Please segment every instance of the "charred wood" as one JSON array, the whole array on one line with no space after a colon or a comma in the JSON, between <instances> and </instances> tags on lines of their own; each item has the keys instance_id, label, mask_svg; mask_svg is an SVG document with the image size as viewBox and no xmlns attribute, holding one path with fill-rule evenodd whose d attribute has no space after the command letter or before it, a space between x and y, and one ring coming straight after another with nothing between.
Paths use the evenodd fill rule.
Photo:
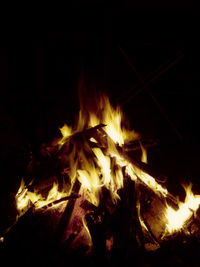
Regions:
<instances>
[{"instance_id":1,"label":"charred wood","mask_svg":"<svg viewBox=\"0 0 200 267\"><path fill-rule=\"evenodd\" d=\"M63 240L63 235L66 228L68 227L69 221L71 217L72 212L76 201L76 198L71 198L68 202L66 207L63 213L58 226L57 229L55 236L55 241L54 241L56 246L60 246ZM80 189L80 184L78 180L76 178L76 180L73 187L72 192L76 194L78 194L78 193Z\"/></svg>"}]
</instances>

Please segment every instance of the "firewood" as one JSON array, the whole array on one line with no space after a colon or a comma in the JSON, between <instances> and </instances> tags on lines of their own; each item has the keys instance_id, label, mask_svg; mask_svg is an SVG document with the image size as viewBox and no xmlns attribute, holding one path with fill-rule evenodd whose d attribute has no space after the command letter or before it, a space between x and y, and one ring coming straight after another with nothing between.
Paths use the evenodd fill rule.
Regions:
<instances>
[{"instance_id":1,"label":"firewood","mask_svg":"<svg viewBox=\"0 0 200 267\"><path fill-rule=\"evenodd\" d=\"M80 195L78 194L71 194L70 196L66 196L62 198L49 203L47 205L43 206L39 209L44 210L45 210L49 208L54 207L54 206L66 201L72 199L76 199L80 197Z\"/></svg>"},{"instance_id":2,"label":"firewood","mask_svg":"<svg viewBox=\"0 0 200 267\"><path fill-rule=\"evenodd\" d=\"M127 152L136 151L141 150L141 145L138 144L138 140L131 143L127 144L124 145L124 150ZM158 145L158 142L154 141L149 141L147 142L146 140L146 142L142 140L141 142L142 144L145 149L153 147Z\"/></svg>"},{"instance_id":3,"label":"firewood","mask_svg":"<svg viewBox=\"0 0 200 267\"><path fill-rule=\"evenodd\" d=\"M58 226L57 229L55 236L55 244L58 246L60 246L60 242L61 244L63 240L63 234L65 230L68 226L71 215L73 211L74 206L76 201L76 198L70 198L68 202L66 207L63 213ZM72 192L77 195L80 189L80 184L77 178L76 180L73 187Z\"/></svg>"}]
</instances>

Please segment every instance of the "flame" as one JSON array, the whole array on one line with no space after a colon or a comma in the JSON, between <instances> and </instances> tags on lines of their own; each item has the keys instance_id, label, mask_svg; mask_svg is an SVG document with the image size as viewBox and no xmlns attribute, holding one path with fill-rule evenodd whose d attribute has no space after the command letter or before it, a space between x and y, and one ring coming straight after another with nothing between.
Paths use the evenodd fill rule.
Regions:
<instances>
[{"instance_id":1,"label":"flame","mask_svg":"<svg viewBox=\"0 0 200 267\"><path fill-rule=\"evenodd\" d=\"M85 219L85 216L82 217L82 222L85 229L88 235L89 239L89 244L87 244L91 247L93 244L91 235L89 229L87 225L87 223Z\"/></svg>"},{"instance_id":2,"label":"flame","mask_svg":"<svg viewBox=\"0 0 200 267\"><path fill-rule=\"evenodd\" d=\"M27 210L29 208L34 205L34 207L36 210L48 205L50 203L54 201L59 200L64 197L69 195L65 192L60 192L58 189L58 183L54 182L53 186L52 187L48 193L47 197L41 196L43 195L37 192L38 191L33 192L29 191L27 187L25 185L24 178L23 180L22 178L20 187L16 195L16 203L17 209L19 213L19 216L23 215Z\"/></svg>"},{"instance_id":3,"label":"flame","mask_svg":"<svg viewBox=\"0 0 200 267\"><path fill-rule=\"evenodd\" d=\"M192 216L197 210L199 208L200 202L200 195L194 195L192 191L192 183L187 186L183 186L185 190L186 194L185 200L184 202L178 201L179 208L176 210L169 206L167 206L166 213L165 215L167 219L167 229L168 233L172 233L181 230L184 225Z\"/></svg>"},{"instance_id":4,"label":"flame","mask_svg":"<svg viewBox=\"0 0 200 267\"><path fill-rule=\"evenodd\" d=\"M88 127L93 127L101 123L105 124L106 125L105 130L108 135L114 142L114 143L120 145L118 146L123 146L125 143L138 139L139 135L139 134L132 130L132 131L124 127L123 127L122 123L126 121L123 113L120 107L118 105L115 110L110 103L109 98L105 95L102 94L100 98L99 103L98 110L99 108L99 114L94 114L92 111L89 115L89 122Z\"/></svg>"},{"instance_id":5,"label":"flame","mask_svg":"<svg viewBox=\"0 0 200 267\"><path fill-rule=\"evenodd\" d=\"M142 153L141 160L143 163L147 163L147 152L145 148L144 147L140 141L140 145Z\"/></svg>"},{"instance_id":6,"label":"flame","mask_svg":"<svg viewBox=\"0 0 200 267\"><path fill-rule=\"evenodd\" d=\"M16 206L19 213L21 214L28 209L30 202L30 200L27 194L28 190L25 185L25 182L23 178L22 177L21 183L15 198L16 198Z\"/></svg>"},{"instance_id":7,"label":"flame","mask_svg":"<svg viewBox=\"0 0 200 267\"><path fill-rule=\"evenodd\" d=\"M66 124L64 124L64 126L60 128L60 131L62 135L62 137L59 141L58 143L59 145L63 145L65 141L72 133L72 128Z\"/></svg>"}]
</instances>

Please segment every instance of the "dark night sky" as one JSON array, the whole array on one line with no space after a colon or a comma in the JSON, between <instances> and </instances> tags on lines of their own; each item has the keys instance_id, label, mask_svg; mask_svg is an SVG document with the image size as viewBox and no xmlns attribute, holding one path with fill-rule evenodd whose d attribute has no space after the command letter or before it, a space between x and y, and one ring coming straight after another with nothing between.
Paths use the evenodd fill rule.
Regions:
<instances>
[{"instance_id":1,"label":"dark night sky","mask_svg":"<svg viewBox=\"0 0 200 267\"><path fill-rule=\"evenodd\" d=\"M0 133L1 159L2 165L8 179L10 175L7 171L11 161L14 165L12 175L20 174L24 163L21 159L29 148L36 153L42 142L47 142L53 139L58 133L58 127L64 123L73 121L74 115L78 109L77 85L79 76L82 70L89 90L96 87L107 91L112 101L124 104L123 108L131 121L132 126L148 138L158 140L159 145L156 151L152 150L152 163L158 162L162 167L162 171L167 167L166 157L171 164L178 155L187 155L180 159L179 166L188 161L188 155L191 155L190 162L198 165L199 160L199 100L200 54L198 36L198 14L192 13L192 2L189 6L179 1L162 5L158 3L154 5L133 4L133 1L115 1L105 7L101 1L73 1L73 8L66 7L64 16L58 17L62 21L61 26L58 30L47 30L39 25L35 27L28 25L27 21L18 24L18 19L1 34L0 55L0 88L1 92L0 115ZM176 60L178 54L185 55L182 59L171 67L152 83L148 86L153 95L176 129L175 131L163 116L149 94L144 90L133 99L130 98L141 85L137 76L128 65L121 52L119 46L124 50L142 77L146 80L151 76L155 69L165 62ZM48 24L53 25L58 16L46 15L52 18ZM177 135L176 131L180 132L181 138Z\"/></svg>"}]
</instances>

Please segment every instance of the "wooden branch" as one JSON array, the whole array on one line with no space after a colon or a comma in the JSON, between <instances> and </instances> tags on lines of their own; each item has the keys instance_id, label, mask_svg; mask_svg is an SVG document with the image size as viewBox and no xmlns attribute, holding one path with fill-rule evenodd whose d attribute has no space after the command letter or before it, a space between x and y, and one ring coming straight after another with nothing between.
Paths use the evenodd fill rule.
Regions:
<instances>
[{"instance_id":1,"label":"wooden branch","mask_svg":"<svg viewBox=\"0 0 200 267\"><path fill-rule=\"evenodd\" d=\"M80 195L76 194L71 194L70 196L66 196L62 198L49 203L47 205L43 206L40 208L38 209L45 210L54 206L55 205L56 205L71 199L76 199L80 197Z\"/></svg>"},{"instance_id":2,"label":"wooden branch","mask_svg":"<svg viewBox=\"0 0 200 267\"><path fill-rule=\"evenodd\" d=\"M141 146L137 144L133 144L135 143L126 145L124 145L124 149L126 152L135 151L141 150ZM145 149L153 147L158 145L158 144L157 142L153 142L145 143L145 145L142 141L142 144Z\"/></svg>"},{"instance_id":3,"label":"wooden branch","mask_svg":"<svg viewBox=\"0 0 200 267\"><path fill-rule=\"evenodd\" d=\"M55 236L55 245L58 246L62 243L63 235L64 232L68 225L70 221L71 215L73 211L74 206L77 199L78 198L70 198L68 202L66 207L63 213L58 226ZM80 183L77 178L76 180L73 187L72 191L75 195L76 194L79 192L80 188Z\"/></svg>"}]
</instances>

